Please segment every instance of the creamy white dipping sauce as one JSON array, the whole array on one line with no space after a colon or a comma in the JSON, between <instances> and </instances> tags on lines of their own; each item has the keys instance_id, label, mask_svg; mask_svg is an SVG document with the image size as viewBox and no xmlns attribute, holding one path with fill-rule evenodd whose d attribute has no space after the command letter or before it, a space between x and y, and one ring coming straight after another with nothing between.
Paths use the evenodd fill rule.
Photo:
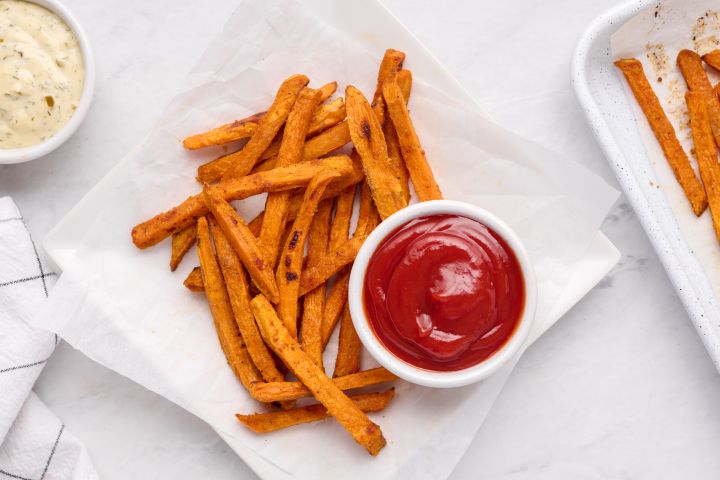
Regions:
<instances>
[{"instance_id":1,"label":"creamy white dipping sauce","mask_svg":"<svg viewBox=\"0 0 720 480\"><path fill-rule=\"evenodd\" d=\"M79 104L84 82L84 69L82 53L75 35L68 25L55 14L38 5L18 0L0 0L0 149L6 149L24 147L38 144L51 137L67 123Z\"/></svg>"}]
</instances>

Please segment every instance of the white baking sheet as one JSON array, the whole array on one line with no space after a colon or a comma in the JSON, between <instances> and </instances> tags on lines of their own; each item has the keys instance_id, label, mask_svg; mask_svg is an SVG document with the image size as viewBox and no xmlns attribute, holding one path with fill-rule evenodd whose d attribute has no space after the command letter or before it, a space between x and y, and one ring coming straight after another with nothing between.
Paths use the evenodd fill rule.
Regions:
<instances>
[{"instance_id":1,"label":"white baking sheet","mask_svg":"<svg viewBox=\"0 0 720 480\"><path fill-rule=\"evenodd\" d=\"M202 296L189 295L179 283L194 263L185 261L180 272L172 274L166 270L168 243L140 252L129 243L131 225L173 204L198 189L192 182L196 165L178 144L185 134L264 108L280 79L297 70L305 71L318 85L333 78L371 92L381 51L369 52L292 1L281 0L260 4L243 3L205 55L189 80L191 88L173 101L149 136L108 175L72 215L56 238L73 238L73 259L65 268L45 313L36 322L59 333L68 341L94 359L174 401L211 424L244 457L273 468L266 476L389 478L399 475L430 479L449 474L483 420L512 366L484 384L448 391L431 390L399 383L397 400L378 418L390 443L377 459L370 458L333 422L307 426L259 437L238 426L232 413L259 408L246 396L224 363ZM578 265L597 235L597 228L615 197L615 191L583 168L497 127L483 116L426 83L418 73L410 107L445 196L473 202L502 215L520 233L533 259L539 281L538 331L545 328ZM410 56L407 66L418 72L413 63ZM242 211L250 214L248 205L241 204Z\"/></svg>"},{"instance_id":2,"label":"white baking sheet","mask_svg":"<svg viewBox=\"0 0 720 480\"><path fill-rule=\"evenodd\" d=\"M676 66L676 54L683 48L693 49L702 54L720 45L720 20L717 2L702 0L631 1L602 15L589 27L579 42L573 61L573 79L576 92L596 135L625 192L639 217L716 366L720 366L720 311L717 304L717 294L720 290L720 250L713 231L709 210L699 219L694 216L627 84L612 63L618 57L635 57L643 63L646 73L686 151L692 155L692 141L684 98L686 86ZM715 71L707 70L713 80L719 79Z\"/></svg>"}]
</instances>

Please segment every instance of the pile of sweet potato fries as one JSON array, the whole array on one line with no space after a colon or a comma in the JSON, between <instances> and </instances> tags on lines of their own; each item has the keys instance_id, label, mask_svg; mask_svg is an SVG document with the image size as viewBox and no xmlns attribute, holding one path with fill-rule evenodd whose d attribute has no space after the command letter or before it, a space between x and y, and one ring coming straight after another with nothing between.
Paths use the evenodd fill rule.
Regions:
<instances>
[{"instance_id":1,"label":"pile of sweet potato fries","mask_svg":"<svg viewBox=\"0 0 720 480\"><path fill-rule=\"evenodd\" d=\"M688 156L679 142L675 131L645 75L641 62L634 58L617 60L615 64L624 75L655 136L659 143L676 179L682 188L695 215L699 217L709 207L716 237L720 241L720 164L717 157L720 146L720 83L713 87L704 68L703 63L720 72L720 50L715 50L702 56L692 50L681 50L677 57L677 65L687 85L685 97L688 110L696 160L700 178L696 174Z\"/></svg>"},{"instance_id":2,"label":"pile of sweet potato fries","mask_svg":"<svg viewBox=\"0 0 720 480\"><path fill-rule=\"evenodd\" d=\"M384 218L408 205L410 199L409 178L420 201L442 198L406 107L412 84L411 72L403 68L404 52L389 49L385 53L379 69L376 90L370 102L356 87L347 86L344 97L327 102L337 89L336 81L314 90L305 75L293 75L283 82L268 110L184 139L186 149L210 147L248 139L242 148L198 167L198 178L203 191L132 229L132 241L143 250L172 235L171 270L175 269L195 242L200 263L184 281L191 291L204 292L214 320L220 344L235 375L253 398L266 405L270 412L236 416L240 422L256 432L268 432L333 416L373 456L387 444L381 430L365 413L382 410L393 397L395 390L347 395L345 391L395 380L395 376L382 367L361 371L361 346L347 306L349 268L365 238ZM243 199L267 192L264 211L247 224L229 202ZM332 378L325 373L322 355L336 324L340 323L338 351ZM359 197L357 226L351 236L349 231L357 193ZM312 395L319 403L297 408L295 400ZM351 143L351 155L328 155ZM298 381L287 378L291 373Z\"/></svg>"}]
</instances>

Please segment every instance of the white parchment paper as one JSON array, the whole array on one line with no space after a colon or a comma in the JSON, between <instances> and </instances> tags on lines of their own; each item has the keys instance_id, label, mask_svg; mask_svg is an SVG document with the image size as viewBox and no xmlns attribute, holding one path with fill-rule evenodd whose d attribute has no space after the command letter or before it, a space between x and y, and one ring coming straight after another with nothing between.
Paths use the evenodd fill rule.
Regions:
<instances>
[{"instance_id":1,"label":"white parchment paper","mask_svg":"<svg viewBox=\"0 0 720 480\"><path fill-rule=\"evenodd\" d=\"M676 131L677 136L697 171L697 167L685 98L686 84L676 64L677 55L681 49L691 49L702 55L720 47L720 4L711 0L663 0L641 12L623 25L611 38L612 59L634 57L642 62L647 77ZM662 190L691 249L704 269L714 291L720 294L720 251L713 228L709 208L699 219L694 215L681 187L677 182L649 125L626 82L622 79L623 86L636 119L640 134L655 174L647 180ZM720 74L707 66L707 72L713 85L720 80Z\"/></svg>"},{"instance_id":2,"label":"white parchment paper","mask_svg":"<svg viewBox=\"0 0 720 480\"><path fill-rule=\"evenodd\" d=\"M266 2L243 2L188 78L188 90L176 97L147 138L102 181L96 216L88 218L86 229L77 232L78 253L58 281L46 309L34 322L56 332L90 357L175 402L212 425L240 455L263 461L263 475L281 478L441 478L449 474L470 443L514 365L510 365L487 382L459 389L435 390L397 382L397 394L389 408L373 417L381 426L389 444L376 459L369 456L332 420L260 436L237 424L233 414L260 410L234 378L221 353L204 296L187 292L181 281L197 262L192 251L174 274L168 270L169 241L141 252L130 242L130 229L139 222L176 204L199 189L193 180L198 162L219 152L185 152L179 143L184 136L265 109L282 79L297 71L307 74L315 87L335 79L342 87L352 83L371 96L382 52L367 52L290 0L274 0ZM536 271L539 293L536 329L542 327L580 257L587 250L617 193L603 181L577 164L510 133L416 78L410 103L411 113L444 196L473 203L497 213L514 227L526 245ZM254 198L237 204L241 213L250 217L262 202ZM331 366L336 346L331 344L325 358ZM363 369L376 365L366 357ZM413 58L407 58L406 67L413 69Z\"/></svg>"}]
</instances>

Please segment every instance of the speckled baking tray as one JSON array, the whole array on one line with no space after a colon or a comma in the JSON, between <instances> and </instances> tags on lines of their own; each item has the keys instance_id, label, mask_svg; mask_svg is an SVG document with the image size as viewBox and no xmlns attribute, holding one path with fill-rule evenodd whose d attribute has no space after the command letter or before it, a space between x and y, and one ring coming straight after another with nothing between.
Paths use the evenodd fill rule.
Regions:
<instances>
[{"instance_id":1,"label":"speckled baking tray","mask_svg":"<svg viewBox=\"0 0 720 480\"><path fill-rule=\"evenodd\" d=\"M656 8L658 0L634 0L607 11L595 19L580 38L573 56L571 68L574 90L595 136L628 199L644 228L716 367L720 370L720 312L717 295L711 285L706 272L691 250L663 191L657 187L657 177L642 141L634 115L612 61L610 47L610 36L628 20L645 8Z\"/></svg>"}]
</instances>

